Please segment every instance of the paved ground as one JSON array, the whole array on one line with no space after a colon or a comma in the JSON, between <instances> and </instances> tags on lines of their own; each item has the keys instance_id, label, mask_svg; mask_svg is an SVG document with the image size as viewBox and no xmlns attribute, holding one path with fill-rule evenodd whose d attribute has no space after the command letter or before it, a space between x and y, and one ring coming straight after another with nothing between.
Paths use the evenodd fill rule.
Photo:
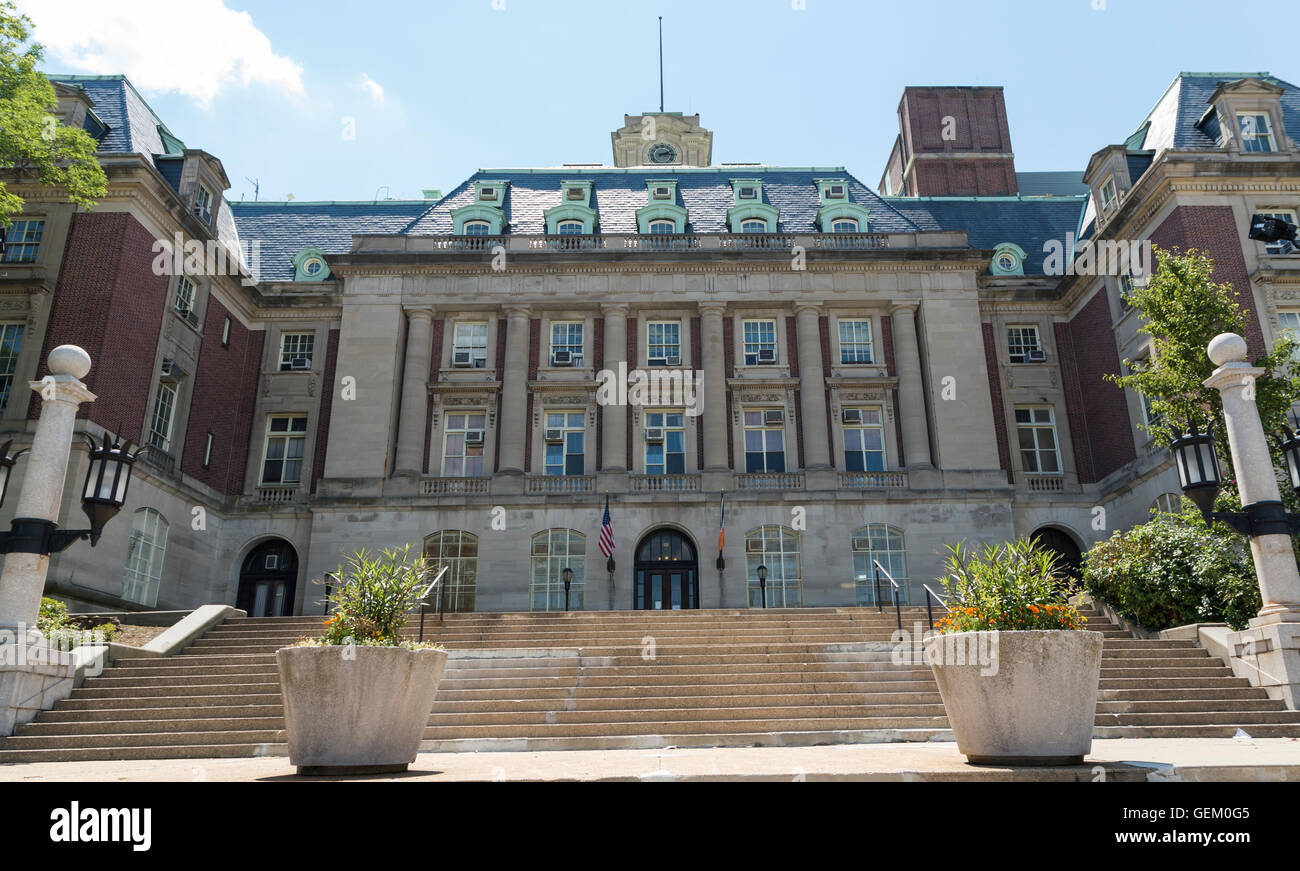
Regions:
<instances>
[{"instance_id":1,"label":"paved ground","mask_svg":"<svg viewBox=\"0 0 1300 871\"><path fill-rule=\"evenodd\" d=\"M983 780L1050 781L1300 781L1300 739L1098 739L1084 766L1041 769L969 766L950 742L849 745L788 748L746 748L421 754L406 775L350 779L454 781L747 780L979 781ZM0 781L299 781L286 756L253 759L139 760L115 762L73 762L0 765Z\"/></svg>"}]
</instances>

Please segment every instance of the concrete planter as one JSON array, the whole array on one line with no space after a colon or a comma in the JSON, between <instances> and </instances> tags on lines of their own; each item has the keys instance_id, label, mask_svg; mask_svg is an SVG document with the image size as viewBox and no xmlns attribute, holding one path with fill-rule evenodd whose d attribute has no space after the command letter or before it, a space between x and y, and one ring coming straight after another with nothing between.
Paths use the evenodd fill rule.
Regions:
<instances>
[{"instance_id":1,"label":"concrete planter","mask_svg":"<svg viewBox=\"0 0 1300 871\"><path fill-rule=\"evenodd\" d=\"M1090 750L1098 695L1103 636L1100 632L1068 630L1037 630L1029 631L982 631L937 635L927 639L926 650L958 748L972 764L1058 765L1080 763Z\"/></svg>"},{"instance_id":2,"label":"concrete planter","mask_svg":"<svg viewBox=\"0 0 1300 871\"><path fill-rule=\"evenodd\" d=\"M428 649L412 650L396 647L354 647L286 647L277 651L290 759L300 774L359 774L404 771L416 757L447 659L447 652Z\"/></svg>"}]
</instances>

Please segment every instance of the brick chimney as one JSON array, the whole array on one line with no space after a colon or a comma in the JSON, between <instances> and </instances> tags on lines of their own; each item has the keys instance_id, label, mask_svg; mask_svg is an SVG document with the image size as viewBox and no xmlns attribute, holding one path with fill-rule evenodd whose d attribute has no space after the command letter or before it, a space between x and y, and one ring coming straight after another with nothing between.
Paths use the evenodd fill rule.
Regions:
<instances>
[{"instance_id":1,"label":"brick chimney","mask_svg":"<svg viewBox=\"0 0 1300 871\"><path fill-rule=\"evenodd\" d=\"M879 188L882 194L900 196L986 196L1017 195L1018 189L1002 87L906 87L898 108L900 131Z\"/></svg>"}]
</instances>

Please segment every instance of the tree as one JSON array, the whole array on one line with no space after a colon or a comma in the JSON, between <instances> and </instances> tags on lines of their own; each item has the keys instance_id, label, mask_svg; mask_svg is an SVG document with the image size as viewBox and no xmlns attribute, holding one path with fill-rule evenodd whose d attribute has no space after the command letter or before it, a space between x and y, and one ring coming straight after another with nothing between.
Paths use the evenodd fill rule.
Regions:
<instances>
[{"instance_id":1,"label":"tree","mask_svg":"<svg viewBox=\"0 0 1300 871\"><path fill-rule=\"evenodd\" d=\"M10 0L0 0L0 227L9 226L13 216L22 210L25 200L6 186L5 181L27 180L63 189L71 202L90 209L107 191L106 177L95 156L97 143L87 132L59 123L54 113L57 101L53 86L37 67L43 57L43 49L37 42L24 46L31 36L32 22L19 13Z\"/></svg>"},{"instance_id":2,"label":"tree","mask_svg":"<svg viewBox=\"0 0 1300 871\"><path fill-rule=\"evenodd\" d=\"M1236 501L1235 476L1223 426L1220 392L1202 385L1215 368L1205 350L1211 338L1223 332L1246 333L1246 314L1232 285L1212 281L1213 261L1209 256L1194 249L1183 253L1154 247L1157 267L1145 286L1135 287L1128 300L1144 321L1140 331L1152 336L1152 352L1144 362L1123 361L1130 374L1106 377L1123 388L1137 389L1149 404L1151 422L1142 427L1159 445L1168 446L1178 433L1193 424L1202 430L1213 421L1217 453L1225 477L1224 508ZM1274 455L1274 469L1285 468L1281 458L1280 439L1289 409L1300 397L1300 382L1293 359L1298 341L1287 331L1277 339L1273 351L1256 355L1252 364L1266 371L1255 383L1255 400ZM1292 499L1287 486L1285 499Z\"/></svg>"}]
</instances>

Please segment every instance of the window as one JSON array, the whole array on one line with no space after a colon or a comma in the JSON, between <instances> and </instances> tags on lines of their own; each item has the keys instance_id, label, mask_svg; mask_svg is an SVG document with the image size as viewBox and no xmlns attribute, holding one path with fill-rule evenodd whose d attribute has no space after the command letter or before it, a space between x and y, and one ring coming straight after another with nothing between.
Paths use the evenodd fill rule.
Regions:
<instances>
[{"instance_id":1,"label":"window","mask_svg":"<svg viewBox=\"0 0 1300 871\"><path fill-rule=\"evenodd\" d=\"M572 364L577 366L582 364L583 356L583 322L551 322L551 350L553 362L557 352L567 353Z\"/></svg>"},{"instance_id":2,"label":"window","mask_svg":"<svg viewBox=\"0 0 1300 871\"><path fill-rule=\"evenodd\" d=\"M149 444L165 453L169 452L176 399L176 390L175 385L160 381L157 392L149 439Z\"/></svg>"},{"instance_id":3,"label":"window","mask_svg":"<svg viewBox=\"0 0 1300 871\"><path fill-rule=\"evenodd\" d=\"M585 536L576 530L564 529L550 529L532 537L532 567L530 585L530 608L535 611L559 611L564 609L565 599L563 572L566 567L572 570L569 604L570 610L583 610L585 598Z\"/></svg>"},{"instance_id":4,"label":"window","mask_svg":"<svg viewBox=\"0 0 1300 871\"><path fill-rule=\"evenodd\" d=\"M1017 265L1017 261L1015 255L1009 252L1003 252L998 254L996 259L999 267L1004 271L1014 271Z\"/></svg>"},{"instance_id":5,"label":"window","mask_svg":"<svg viewBox=\"0 0 1300 871\"><path fill-rule=\"evenodd\" d=\"M132 528L123 575L121 598L150 607L156 606L167 541L169 525L160 513L150 508L141 508L134 513Z\"/></svg>"},{"instance_id":6,"label":"window","mask_svg":"<svg viewBox=\"0 0 1300 871\"><path fill-rule=\"evenodd\" d=\"M490 235L490 224L486 221L476 220L466 221L463 226L463 234L470 236L483 236Z\"/></svg>"},{"instance_id":7,"label":"window","mask_svg":"<svg viewBox=\"0 0 1300 871\"><path fill-rule=\"evenodd\" d=\"M302 270L306 275L314 277L321 274L325 266L324 261L318 257L311 257L304 261L302 266Z\"/></svg>"},{"instance_id":8,"label":"window","mask_svg":"<svg viewBox=\"0 0 1300 871\"><path fill-rule=\"evenodd\" d=\"M0 412L6 408L11 393L25 326L23 323L0 323Z\"/></svg>"},{"instance_id":9,"label":"window","mask_svg":"<svg viewBox=\"0 0 1300 871\"><path fill-rule=\"evenodd\" d=\"M1296 211L1289 209L1273 209L1258 213L1267 217L1271 217L1285 222L1293 226L1297 225ZM1280 254L1287 253L1289 247L1281 242L1269 243L1265 245L1265 250L1271 254Z\"/></svg>"},{"instance_id":10,"label":"window","mask_svg":"<svg viewBox=\"0 0 1300 871\"><path fill-rule=\"evenodd\" d=\"M284 333L281 338L281 349L279 367L279 371L302 370L311 369L314 346L314 333Z\"/></svg>"},{"instance_id":11,"label":"window","mask_svg":"<svg viewBox=\"0 0 1300 871\"><path fill-rule=\"evenodd\" d=\"M677 411L647 411L644 416L645 426L645 475L685 474L685 448L684 413Z\"/></svg>"},{"instance_id":12,"label":"window","mask_svg":"<svg viewBox=\"0 0 1300 871\"><path fill-rule=\"evenodd\" d=\"M756 187L752 186L743 186L738 188L737 197L739 199L757 199L758 196Z\"/></svg>"},{"instance_id":13,"label":"window","mask_svg":"<svg viewBox=\"0 0 1300 871\"><path fill-rule=\"evenodd\" d=\"M443 475L450 477L481 477L484 473L485 424L486 418L485 412L449 413L445 416L443 462Z\"/></svg>"},{"instance_id":14,"label":"window","mask_svg":"<svg viewBox=\"0 0 1300 871\"><path fill-rule=\"evenodd\" d=\"M647 325L647 363L651 366L681 365L681 327L679 321L650 321Z\"/></svg>"},{"instance_id":15,"label":"window","mask_svg":"<svg viewBox=\"0 0 1300 871\"><path fill-rule=\"evenodd\" d=\"M547 412L545 416L545 475L585 475L585 413L577 411Z\"/></svg>"},{"instance_id":16,"label":"window","mask_svg":"<svg viewBox=\"0 0 1300 871\"><path fill-rule=\"evenodd\" d=\"M853 530L851 542L857 605L876 605L876 572L874 563L878 562L900 586L900 599L902 604L909 604L909 591L905 541L901 530L885 524L875 523ZM893 601L892 587L882 574L880 578L880 600L889 603Z\"/></svg>"},{"instance_id":17,"label":"window","mask_svg":"<svg viewBox=\"0 0 1300 871\"><path fill-rule=\"evenodd\" d=\"M226 316L223 322L221 338L221 343L223 347L229 347L230 341L231 323L231 318Z\"/></svg>"},{"instance_id":18,"label":"window","mask_svg":"<svg viewBox=\"0 0 1300 871\"><path fill-rule=\"evenodd\" d=\"M845 469L850 472L869 471L885 471L886 465L883 410L878 405L858 408L845 408L843 430L845 453Z\"/></svg>"},{"instance_id":19,"label":"window","mask_svg":"<svg viewBox=\"0 0 1300 871\"><path fill-rule=\"evenodd\" d=\"M43 231L44 221L40 219L15 219L5 233L6 244L4 254L0 261L11 263L29 263L35 261Z\"/></svg>"},{"instance_id":20,"label":"window","mask_svg":"<svg viewBox=\"0 0 1300 871\"><path fill-rule=\"evenodd\" d=\"M767 567L766 602L768 607L800 607L802 603L798 534L792 530L778 525L766 525L746 532L745 544L750 607L762 607L762 594L757 571L760 564Z\"/></svg>"},{"instance_id":21,"label":"window","mask_svg":"<svg viewBox=\"0 0 1300 871\"><path fill-rule=\"evenodd\" d=\"M1117 196L1115 184L1113 177L1108 177L1103 183L1100 189L1101 202L1101 206L1103 214L1108 214L1115 209L1117 202Z\"/></svg>"},{"instance_id":22,"label":"window","mask_svg":"<svg viewBox=\"0 0 1300 871\"><path fill-rule=\"evenodd\" d=\"M1132 308L1131 296L1135 287L1135 282L1133 276L1127 273L1123 273L1118 276L1119 297L1122 311L1126 312Z\"/></svg>"},{"instance_id":23,"label":"window","mask_svg":"<svg viewBox=\"0 0 1300 871\"><path fill-rule=\"evenodd\" d=\"M743 417L744 427L746 473L785 472L784 438L785 432L783 423L774 422L775 415L768 415L764 409L750 410L746 409Z\"/></svg>"},{"instance_id":24,"label":"window","mask_svg":"<svg viewBox=\"0 0 1300 871\"><path fill-rule=\"evenodd\" d=\"M833 221L831 229L832 233L854 233L858 232L858 223L856 219L841 218Z\"/></svg>"},{"instance_id":25,"label":"window","mask_svg":"<svg viewBox=\"0 0 1300 871\"><path fill-rule=\"evenodd\" d=\"M214 434L209 431L206 435L204 449L202 464L203 468L209 468L211 464L212 451L214 443Z\"/></svg>"},{"instance_id":26,"label":"window","mask_svg":"<svg viewBox=\"0 0 1300 871\"><path fill-rule=\"evenodd\" d=\"M776 362L776 320L746 320L742 322L744 365L772 364Z\"/></svg>"},{"instance_id":27,"label":"window","mask_svg":"<svg viewBox=\"0 0 1300 871\"><path fill-rule=\"evenodd\" d=\"M675 221L659 219L661 220L653 220L649 222L648 229L650 234L674 234L676 231Z\"/></svg>"},{"instance_id":28,"label":"window","mask_svg":"<svg viewBox=\"0 0 1300 871\"><path fill-rule=\"evenodd\" d=\"M453 352L464 352L468 354L468 359L472 368L486 368L487 344L488 323L477 322L473 323L456 323L453 347Z\"/></svg>"},{"instance_id":29,"label":"window","mask_svg":"<svg viewBox=\"0 0 1300 871\"><path fill-rule=\"evenodd\" d=\"M556 226L558 235L583 235L585 228L583 222L576 220L563 220L558 222Z\"/></svg>"},{"instance_id":30,"label":"window","mask_svg":"<svg viewBox=\"0 0 1300 871\"><path fill-rule=\"evenodd\" d=\"M205 223L210 223L212 214L212 194L204 185L199 184L196 189L194 212Z\"/></svg>"},{"instance_id":31,"label":"window","mask_svg":"<svg viewBox=\"0 0 1300 871\"><path fill-rule=\"evenodd\" d=\"M1239 114L1237 118L1242 141L1242 150L1248 152L1272 152L1276 150L1269 120L1267 114Z\"/></svg>"},{"instance_id":32,"label":"window","mask_svg":"<svg viewBox=\"0 0 1300 871\"><path fill-rule=\"evenodd\" d=\"M759 234L768 233L767 222L763 220L756 220L752 219L743 221L741 225L741 232L745 234Z\"/></svg>"},{"instance_id":33,"label":"window","mask_svg":"<svg viewBox=\"0 0 1300 871\"><path fill-rule=\"evenodd\" d=\"M1162 494L1154 500L1149 509L1149 513L1172 513L1176 514L1182 512L1182 497L1180 493L1167 492Z\"/></svg>"},{"instance_id":34,"label":"window","mask_svg":"<svg viewBox=\"0 0 1300 871\"><path fill-rule=\"evenodd\" d=\"M302 471L307 415L272 415L268 419L261 484L300 484Z\"/></svg>"},{"instance_id":35,"label":"window","mask_svg":"<svg viewBox=\"0 0 1300 871\"><path fill-rule=\"evenodd\" d=\"M870 319L840 319L838 324L841 364L873 364L872 332Z\"/></svg>"},{"instance_id":36,"label":"window","mask_svg":"<svg viewBox=\"0 0 1300 871\"><path fill-rule=\"evenodd\" d=\"M1294 339L1300 342L1300 310L1294 310L1290 311L1278 311L1279 324L1282 331L1291 333ZM1300 361L1300 347L1298 347L1293 359Z\"/></svg>"},{"instance_id":37,"label":"window","mask_svg":"<svg viewBox=\"0 0 1300 871\"><path fill-rule=\"evenodd\" d=\"M1145 428L1144 432L1149 433L1150 428L1160 424L1160 417L1151 409L1151 400L1139 390L1135 390L1139 401L1142 417L1142 422ZM1127 369L1130 374L1142 371L1147 368L1149 357L1145 357L1141 359L1132 361L1128 364Z\"/></svg>"},{"instance_id":38,"label":"window","mask_svg":"<svg viewBox=\"0 0 1300 871\"><path fill-rule=\"evenodd\" d=\"M1049 406L1018 406L1015 410L1015 418L1023 471L1028 474L1061 474L1061 467L1053 409Z\"/></svg>"},{"instance_id":39,"label":"window","mask_svg":"<svg viewBox=\"0 0 1300 871\"><path fill-rule=\"evenodd\" d=\"M461 612L471 612L475 610L478 546L478 537L468 532L451 530L433 533L425 539L424 552L432 567L432 577L445 566L448 570L440 583L442 607L444 611Z\"/></svg>"},{"instance_id":40,"label":"window","mask_svg":"<svg viewBox=\"0 0 1300 871\"><path fill-rule=\"evenodd\" d=\"M186 276L178 276L175 306L176 311L184 316L191 314L194 308L195 292L195 285Z\"/></svg>"},{"instance_id":41,"label":"window","mask_svg":"<svg viewBox=\"0 0 1300 871\"><path fill-rule=\"evenodd\" d=\"M1027 363L1029 352L1041 350L1038 329L1036 325L1013 325L1007 327L1008 358L1010 363Z\"/></svg>"}]
</instances>

